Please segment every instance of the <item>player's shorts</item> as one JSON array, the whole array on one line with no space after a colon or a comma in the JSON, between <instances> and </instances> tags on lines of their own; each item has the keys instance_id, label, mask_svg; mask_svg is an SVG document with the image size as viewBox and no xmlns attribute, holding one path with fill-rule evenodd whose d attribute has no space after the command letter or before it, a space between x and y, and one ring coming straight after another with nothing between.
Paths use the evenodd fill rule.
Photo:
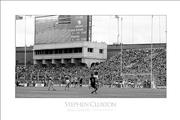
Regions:
<instances>
[{"instance_id":1,"label":"player's shorts","mask_svg":"<svg viewBox=\"0 0 180 120\"><path fill-rule=\"evenodd\" d=\"M95 84L91 84L92 89L93 88L96 88L96 85Z\"/></svg>"}]
</instances>

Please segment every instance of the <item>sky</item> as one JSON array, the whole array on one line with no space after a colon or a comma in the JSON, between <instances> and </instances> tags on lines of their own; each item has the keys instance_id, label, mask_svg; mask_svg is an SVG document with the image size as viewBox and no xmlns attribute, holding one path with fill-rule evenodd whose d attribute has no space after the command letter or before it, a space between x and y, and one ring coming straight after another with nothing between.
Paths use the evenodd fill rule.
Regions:
<instances>
[{"instance_id":1,"label":"sky","mask_svg":"<svg viewBox=\"0 0 180 120\"><path fill-rule=\"evenodd\" d=\"M119 38L117 37L118 35L118 19L114 16L116 15L112 15L110 16L93 16L92 19L92 41L100 42L104 42L108 44L119 43L130 44L147 43L151 43L151 41L154 43L166 43L166 16L124 16L126 15L120 16L119 14ZM25 44L25 35L26 37L26 45L29 46L34 44L34 29L35 31L34 24L34 16L27 16L20 20L16 20L16 46L24 46ZM151 31L153 31L152 33L151 35Z\"/></svg>"}]
</instances>

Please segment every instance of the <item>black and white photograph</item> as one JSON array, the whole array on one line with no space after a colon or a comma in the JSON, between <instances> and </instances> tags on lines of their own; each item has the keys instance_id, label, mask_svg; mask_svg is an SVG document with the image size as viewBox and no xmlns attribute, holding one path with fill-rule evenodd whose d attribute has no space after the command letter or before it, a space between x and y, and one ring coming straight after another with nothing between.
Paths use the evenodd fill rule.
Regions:
<instances>
[{"instance_id":1,"label":"black and white photograph","mask_svg":"<svg viewBox=\"0 0 180 120\"><path fill-rule=\"evenodd\" d=\"M180 99L179 88L180 83L179 76L179 62L180 58L179 53L180 37L179 33L180 19L180 6L180 2L170 1L107 1L30 1L1 1L1 78L0 82L1 102L1 120L8 120L92 120L96 119L105 120L114 120L118 119L123 120L175 120L179 118L179 103Z\"/></svg>"},{"instance_id":2,"label":"black and white photograph","mask_svg":"<svg viewBox=\"0 0 180 120\"><path fill-rule=\"evenodd\" d=\"M15 81L15 97L18 98L166 98L167 84L166 64L167 30L167 15L150 15L145 15L15 15L15 40L16 44L15 48L16 52Z\"/></svg>"}]
</instances>

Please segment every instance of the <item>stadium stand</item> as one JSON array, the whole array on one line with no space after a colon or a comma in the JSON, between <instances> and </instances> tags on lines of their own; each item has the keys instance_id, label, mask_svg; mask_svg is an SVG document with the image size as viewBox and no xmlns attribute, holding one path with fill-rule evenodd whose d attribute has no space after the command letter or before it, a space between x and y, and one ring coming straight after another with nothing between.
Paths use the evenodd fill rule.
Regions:
<instances>
[{"instance_id":1,"label":"stadium stand","mask_svg":"<svg viewBox=\"0 0 180 120\"><path fill-rule=\"evenodd\" d=\"M166 87L166 48L162 47L163 48L154 48L153 47L152 52L150 48L145 48L123 49L122 53L122 57L119 51L118 54L117 54L111 57L104 62L98 63L93 63L90 68L80 65L72 65L74 64L55 66L51 65L47 66L29 65L26 68L22 65L17 65L16 68L16 81L19 81L33 84L34 82L39 83L46 83L49 78L53 77L56 84L63 84L65 81L65 76L70 76L72 79L76 77L77 79L83 78L83 84L88 84L88 80L92 72L97 71L99 76L99 80L103 85L107 85L111 86L115 84L117 84L122 87L121 83L122 85L123 83L123 87L135 87L139 84L143 87L150 87L150 82L152 79L155 83L157 87ZM122 67L121 64L121 60L122 62ZM152 63L151 65L151 61L152 59Z\"/></svg>"}]
</instances>

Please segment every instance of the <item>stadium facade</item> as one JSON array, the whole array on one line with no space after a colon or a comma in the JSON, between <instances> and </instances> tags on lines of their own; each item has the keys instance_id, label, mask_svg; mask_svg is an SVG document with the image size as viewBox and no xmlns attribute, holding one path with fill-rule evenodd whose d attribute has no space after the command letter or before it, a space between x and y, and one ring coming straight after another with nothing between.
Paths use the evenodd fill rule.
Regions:
<instances>
[{"instance_id":1,"label":"stadium facade","mask_svg":"<svg viewBox=\"0 0 180 120\"><path fill-rule=\"evenodd\" d=\"M85 42L75 42L71 45L77 45L75 46L74 47L74 51L78 50L78 48L82 48L82 50L85 50L80 53L73 53L73 55L76 55L82 58L87 58L91 56L95 56L101 55L101 56L103 55L98 53L98 48L100 44L98 43L89 42L83 41ZM119 45L107 45L107 49L105 44L102 44L102 48L104 46L105 51L104 49L103 53L105 58L107 55L107 59L111 58L112 56L116 55L120 52L121 48L121 46ZM16 64L24 64L24 59L25 51L24 47L16 47ZM55 51L58 46L60 46L64 48L64 49L69 48L70 45L72 49L73 47L68 43L64 44L47 44L42 46L40 45L36 45L34 48L36 48L38 52L41 49L45 49L42 47L46 47L49 46L49 50L51 48L53 48ZM151 44L123 44L122 47L122 49L136 49L147 48L151 48ZM26 62L30 64L33 64L33 50L33 46L29 46L31 47L26 47L26 56L27 60ZM157 44L152 44L152 47L155 48L166 48L166 43L155 43ZM36 56L36 52L34 52L35 56L36 59L37 57L37 61L36 62L38 62L38 58L40 60L40 64L44 60L39 58L44 58L43 57L40 53L37 55ZM95 45L98 46L94 48L94 52L96 52L97 53L92 53L88 52L87 48L91 48ZM63 54L49 54L45 56L56 56L54 57L60 59L60 56ZM64 58L63 56L68 56L68 59L72 58L71 57L71 55L73 59L72 53L66 53L61 57ZM62 61L61 60L57 61L55 59L55 61L51 59L51 60L52 63L57 62L57 63ZM99 62L96 60L94 60L94 62ZM91 59L86 59L86 61L90 60ZM101 61L102 61L102 59L98 60ZM54 47L51 46L55 45L54 46ZM64 53L66 51L65 49ZM48 61L48 60L49 59L45 60ZM69 50L70 51L73 49ZM66 48L65 46L66 44ZM79 57L75 57L77 58ZM35 59L34 61L35 63Z\"/></svg>"},{"instance_id":2,"label":"stadium facade","mask_svg":"<svg viewBox=\"0 0 180 120\"><path fill-rule=\"evenodd\" d=\"M33 51L33 56L34 64L62 64L75 63L75 64L84 63L88 65L86 66L91 66L92 63L101 62L105 61L107 58L107 45L104 43L100 43L88 41L76 41L74 42L68 42L56 44L44 44L34 45Z\"/></svg>"},{"instance_id":3,"label":"stadium facade","mask_svg":"<svg viewBox=\"0 0 180 120\"><path fill-rule=\"evenodd\" d=\"M57 64L62 63L60 64L76 63L74 64L84 63L88 66L95 62L102 62L106 60L107 58L107 44L103 43L92 42L91 37L92 39L92 16L88 15L58 15L54 16L45 16L37 17L35 20L35 43L33 49L33 63L36 64Z\"/></svg>"}]
</instances>

